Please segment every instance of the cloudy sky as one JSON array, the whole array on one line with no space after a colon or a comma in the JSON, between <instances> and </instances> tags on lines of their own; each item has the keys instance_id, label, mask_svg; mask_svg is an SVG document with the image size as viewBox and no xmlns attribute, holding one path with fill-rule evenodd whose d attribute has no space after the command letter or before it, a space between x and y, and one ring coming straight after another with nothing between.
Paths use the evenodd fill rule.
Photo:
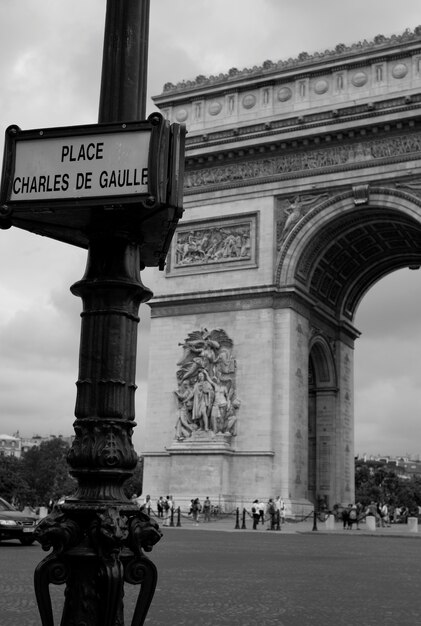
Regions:
<instances>
[{"instance_id":1,"label":"cloudy sky","mask_svg":"<svg viewBox=\"0 0 421 626\"><path fill-rule=\"evenodd\" d=\"M353 0L162 0L151 0L148 91L148 114L155 109L149 97L162 91L163 84L226 71L232 67L249 67L294 56L303 51L312 52L373 37L378 34L390 35L421 24L419 0ZM15 229L0 232L0 434L18 431L23 435L72 433L78 361L81 302L69 293L69 286L83 276L87 252ZM18 124L22 129L95 123L97 119L104 22L106 0L0 0L0 145L7 125ZM363 334L356 347L356 453L421 454L421 273L405 270L385 278L366 295L357 314L356 324ZM146 389L148 306L142 305L139 344L137 419L142 419ZM149 271L144 282L153 290L153 274ZM136 430L133 443L138 447Z\"/></svg>"}]
</instances>

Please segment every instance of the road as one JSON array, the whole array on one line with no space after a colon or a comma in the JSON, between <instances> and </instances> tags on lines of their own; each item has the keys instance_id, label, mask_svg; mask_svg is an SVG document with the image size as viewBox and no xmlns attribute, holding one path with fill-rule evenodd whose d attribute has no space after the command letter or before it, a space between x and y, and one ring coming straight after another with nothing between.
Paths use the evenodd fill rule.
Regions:
<instances>
[{"instance_id":1,"label":"road","mask_svg":"<svg viewBox=\"0 0 421 626\"><path fill-rule=\"evenodd\" d=\"M335 626L353 626L358 623L367 626L419 626L421 622L421 536L379 536L355 533L290 533L201 530L190 528L164 528L164 537L150 556L158 566L159 576L158 587L146 623L155 626ZM37 544L28 548L12 542L3 542L0 546L0 626L40 626L33 590L32 579L35 566L45 555ZM60 622L59 600L63 588L52 586L56 625ZM126 586L125 603L128 615L135 599L136 588Z\"/></svg>"}]
</instances>

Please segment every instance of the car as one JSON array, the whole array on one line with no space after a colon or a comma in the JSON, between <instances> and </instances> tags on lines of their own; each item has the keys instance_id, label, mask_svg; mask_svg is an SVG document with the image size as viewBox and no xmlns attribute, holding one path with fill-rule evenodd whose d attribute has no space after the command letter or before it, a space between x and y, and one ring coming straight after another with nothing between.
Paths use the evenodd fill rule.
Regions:
<instances>
[{"instance_id":1,"label":"car","mask_svg":"<svg viewBox=\"0 0 421 626\"><path fill-rule=\"evenodd\" d=\"M29 546L35 541L34 531L38 520L36 515L29 515L21 512L12 505L2 498L0 496L0 542L3 540L18 539L22 545Z\"/></svg>"}]
</instances>

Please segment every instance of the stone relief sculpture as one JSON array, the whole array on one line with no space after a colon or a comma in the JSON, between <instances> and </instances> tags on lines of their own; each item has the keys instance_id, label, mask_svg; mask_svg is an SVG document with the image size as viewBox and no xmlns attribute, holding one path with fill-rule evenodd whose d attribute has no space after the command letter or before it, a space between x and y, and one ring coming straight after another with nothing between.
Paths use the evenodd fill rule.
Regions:
<instances>
[{"instance_id":1,"label":"stone relief sculpture","mask_svg":"<svg viewBox=\"0 0 421 626\"><path fill-rule=\"evenodd\" d=\"M250 223L225 226L218 226L203 228L197 228L187 231L181 231L176 233L175 251L175 266L196 265L236 260L247 260L251 258Z\"/></svg>"},{"instance_id":2,"label":"stone relief sculpture","mask_svg":"<svg viewBox=\"0 0 421 626\"><path fill-rule=\"evenodd\" d=\"M234 344L223 329L208 330L206 328L191 332L181 345L184 350L183 358L176 364L180 367L177 372L178 388L174 393L178 404L175 436L177 440L193 439L220 436L229 439L237 434L237 414L241 403L236 395L236 363L232 350Z\"/></svg>"},{"instance_id":3,"label":"stone relief sculpture","mask_svg":"<svg viewBox=\"0 0 421 626\"><path fill-rule=\"evenodd\" d=\"M317 194L319 195L299 196L295 196L291 199L282 199L279 203L280 213L277 222L277 246L279 250L283 241L291 230L310 209L317 204L328 197L328 194Z\"/></svg>"}]
</instances>

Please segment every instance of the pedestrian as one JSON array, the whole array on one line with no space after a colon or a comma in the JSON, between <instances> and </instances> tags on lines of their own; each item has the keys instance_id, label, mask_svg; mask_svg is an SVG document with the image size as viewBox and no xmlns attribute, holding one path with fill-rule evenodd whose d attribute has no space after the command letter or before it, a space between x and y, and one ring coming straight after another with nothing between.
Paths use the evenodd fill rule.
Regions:
<instances>
[{"instance_id":1,"label":"pedestrian","mask_svg":"<svg viewBox=\"0 0 421 626\"><path fill-rule=\"evenodd\" d=\"M258 529L259 519L260 521L259 503L257 499L255 499L252 504L251 510L253 519L253 530L254 530Z\"/></svg>"},{"instance_id":2,"label":"pedestrian","mask_svg":"<svg viewBox=\"0 0 421 626\"><path fill-rule=\"evenodd\" d=\"M171 502L170 497L171 496L167 495L163 503L163 509L164 517L163 526L169 526L170 522L171 512Z\"/></svg>"},{"instance_id":3,"label":"pedestrian","mask_svg":"<svg viewBox=\"0 0 421 626\"><path fill-rule=\"evenodd\" d=\"M277 513L276 512L277 518L276 523L279 530L280 524L284 522L282 522L282 518L284 518L285 514L285 504L281 497L278 495L275 501L275 505Z\"/></svg>"},{"instance_id":4,"label":"pedestrian","mask_svg":"<svg viewBox=\"0 0 421 626\"><path fill-rule=\"evenodd\" d=\"M344 530L348 529L348 525L349 517L350 505L342 510L341 516L343 524L343 528Z\"/></svg>"},{"instance_id":5,"label":"pedestrian","mask_svg":"<svg viewBox=\"0 0 421 626\"><path fill-rule=\"evenodd\" d=\"M211 514L211 502L208 496L206 498L203 504L204 521L206 522L210 522Z\"/></svg>"},{"instance_id":6,"label":"pedestrian","mask_svg":"<svg viewBox=\"0 0 421 626\"><path fill-rule=\"evenodd\" d=\"M199 515L202 509L202 507L199 498L197 498L193 500L192 511L193 518L196 524L197 526L199 522Z\"/></svg>"},{"instance_id":7,"label":"pedestrian","mask_svg":"<svg viewBox=\"0 0 421 626\"><path fill-rule=\"evenodd\" d=\"M352 530L353 524L356 523L358 527L358 514L357 507L354 503L353 505L351 505L348 511L348 529Z\"/></svg>"},{"instance_id":8,"label":"pedestrian","mask_svg":"<svg viewBox=\"0 0 421 626\"><path fill-rule=\"evenodd\" d=\"M270 498L268 502L267 508L267 512L269 516L269 525L267 529L268 530L275 530L276 520L276 507L274 502L272 498Z\"/></svg>"},{"instance_id":9,"label":"pedestrian","mask_svg":"<svg viewBox=\"0 0 421 626\"><path fill-rule=\"evenodd\" d=\"M158 518L163 518L164 506L164 500L162 496L161 495L157 501L157 514Z\"/></svg>"},{"instance_id":10,"label":"pedestrian","mask_svg":"<svg viewBox=\"0 0 421 626\"><path fill-rule=\"evenodd\" d=\"M390 526L389 519L389 512L388 507L386 503L382 503L380 507L380 522L382 527L388 527Z\"/></svg>"},{"instance_id":11,"label":"pedestrian","mask_svg":"<svg viewBox=\"0 0 421 626\"><path fill-rule=\"evenodd\" d=\"M260 520L262 524L264 524L265 518L265 509L266 507L264 502L260 500L259 505L259 510Z\"/></svg>"},{"instance_id":12,"label":"pedestrian","mask_svg":"<svg viewBox=\"0 0 421 626\"><path fill-rule=\"evenodd\" d=\"M145 512L149 515L150 515L151 505L151 498L149 494L148 493L140 506L140 510L141 510Z\"/></svg>"},{"instance_id":13,"label":"pedestrian","mask_svg":"<svg viewBox=\"0 0 421 626\"><path fill-rule=\"evenodd\" d=\"M376 522L376 526L379 526L380 517L378 511L378 506L375 501L371 501L369 505L367 507L365 513L365 517L369 516L369 517L373 516L375 518Z\"/></svg>"}]
</instances>

